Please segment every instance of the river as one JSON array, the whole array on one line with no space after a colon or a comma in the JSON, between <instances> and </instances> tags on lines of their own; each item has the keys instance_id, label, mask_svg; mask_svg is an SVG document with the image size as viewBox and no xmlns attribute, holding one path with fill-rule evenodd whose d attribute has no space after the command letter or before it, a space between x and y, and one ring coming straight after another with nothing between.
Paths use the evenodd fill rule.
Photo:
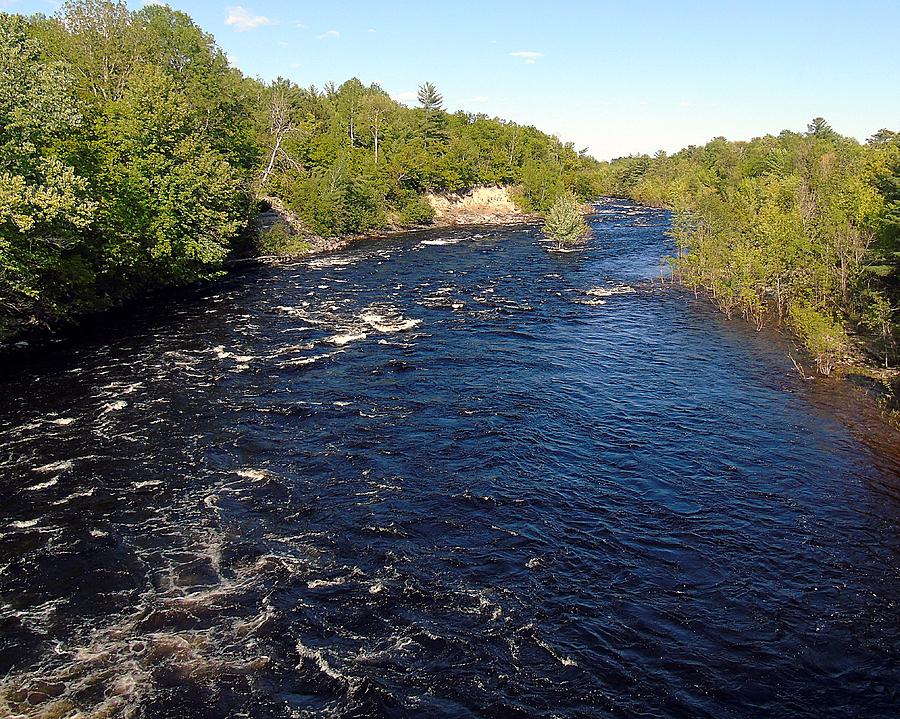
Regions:
<instances>
[{"instance_id":1,"label":"river","mask_svg":"<svg viewBox=\"0 0 900 719\"><path fill-rule=\"evenodd\" d=\"M254 268L225 279L194 298L137 311L124 322L22 357L0 379L0 716L279 717L896 717L900 701L900 441L865 400L837 381L801 379L790 363L788 338L724 318L703 300L661 281L661 256L671 252L667 213L617 200L599 202L589 245L570 254L546 252L534 227L434 230L355 244L346 250L287 266Z\"/></svg>"}]
</instances>

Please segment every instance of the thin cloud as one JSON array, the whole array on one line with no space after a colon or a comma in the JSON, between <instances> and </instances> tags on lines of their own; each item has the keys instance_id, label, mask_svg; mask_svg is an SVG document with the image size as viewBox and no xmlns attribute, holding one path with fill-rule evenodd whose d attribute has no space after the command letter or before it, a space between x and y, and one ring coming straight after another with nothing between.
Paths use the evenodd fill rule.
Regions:
<instances>
[{"instance_id":1,"label":"thin cloud","mask_svg":"<svg viewBox=\"0 0 900 719\"><path fill-rule=\"evenodd\" d=\"M262 26L273 25L273 21L267 17L260 15L254 15L252 12L241 6L232 6L227 8L228 14L225 21L225 25L232 26L238 32L242 32L252 30Z\"/></svg>"},{"instance_id":2,"label":"thin cloud","mask_svg":"<svg viewBox=\"0 0 900 719\"><path fill-rule=\"evenodd\" d=\"M400 92L391 94L396 101L405 103L417 101L418 96L416 91L402 91Z\"/></svg>"},{"instance_id":3,"label":"thin cloud","mask_svg":"<svg viewBox=\"0 0 900 719\"><path fill-rule=\"evenodd\" d=\"M718 102L699 102L686 100L682 100L677 103L679 108L696 108L707 109L714 108L718 107Z\"/></svg>"},{"instance_id":4,"label":"thin cloud","mask_svg":"<svg viewBox=\"0 0 900 719\"><path fill-rule=\"evenodd\" d=\"M333 29L331 29L317 36L317 39L321 40L328 39L335 39L340 37L340 32Z\"/></svg>"},{"instance_id":5,"label":"thin cloud","mask_svg":"<svg viewBox=\"0 0 900 719\"><path fill-rule=\"evenodd\" d=\"M367 33L375 33L377 32L376 29L372 28L368 28Z\"/></svg>"},{"instance_id":6,"label":"thin cloud","mask_svg":"<svg viewBox=\"0 0 900 719\"><path fill-rule=\"evenodd\" d=\"M511 52L510 56L522 59L528 64L532 65L536 63L538 59L544 56L545 53L533 51L518 51L516 52Z\"/></svg>"}]
</instances>

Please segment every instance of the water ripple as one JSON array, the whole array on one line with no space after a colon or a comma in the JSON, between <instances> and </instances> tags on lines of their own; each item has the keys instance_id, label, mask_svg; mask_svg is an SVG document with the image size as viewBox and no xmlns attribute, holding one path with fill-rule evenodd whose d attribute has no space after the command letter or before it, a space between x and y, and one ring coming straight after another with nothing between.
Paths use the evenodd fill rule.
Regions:
<instances>
[{"instance_id":1,"label":"water ripple","mask_svg":"<svg viewBox=\"0 0 900 719\"><path fill-rule=\"evenodd\" d=\"M900 499L896 437L850 389L832 381L801 382L792 373L786 337L725 320L704 303L662 281L660 257L671 250L666 213L613 199L597 206L591 242L582 253L546 254L534 228L429 231L356 245L332 256L248 272L167 309L149 308L126 329L101 328L87 339L9 370L0 388L0 464L4 498L0 520L0 714L11 716L495 717L698 716L895 716L900 682Z\"/></svg>"}]
</instances>

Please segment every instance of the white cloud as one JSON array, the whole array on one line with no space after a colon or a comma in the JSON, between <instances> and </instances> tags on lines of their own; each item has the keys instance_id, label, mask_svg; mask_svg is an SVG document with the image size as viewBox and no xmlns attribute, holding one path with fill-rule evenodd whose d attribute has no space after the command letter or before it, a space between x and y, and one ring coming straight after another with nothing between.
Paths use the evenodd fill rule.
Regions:
<instances>
[{"instance_id":1,"label":"white cloud","mask_svg":"<svg viewBox=\"0 0 900 719\"><path fill-rule=\"evenodd\" d=\"M366 31L369 33L375 33L377 32L376 29L372 28L370 28Z\"/></svg>"},{"instance_id":2,"label":"white cloud","mask_svg":"<svg viewBox=\"0 0 900 719\"><path fill-rule=\"evenodd\" d=\"M258 27L274 24L272 20L264 16L259 15L255 15L242 6L232 6L227 8L228 14L225 21L226 25L233 26L237 32L249 31Z\"/></svg>"},{"instance_id":3,"label":"white cloud","mask_svg":"<svg viewBox=\"0 0 900 719\"><path fill-rule=\"evenodd\" d=\"M334 38L335 39L340 37L340 32L333 29L331 29L317 36L317 39L321 40Z\"/></svg>"},{"instance_id":4,"label":"white cloud","mask_svg":"<svg viewBox=\"0 0 900 719\"><path fill-rule=\"evenodd\" d=\"M678 107L683 108L692 108L709 109L718 107L718 102L700 102L694 101L682 100L677 103Z\"/></svg>"},{"instance_id":5,"label":"white cloud","mask_svg":"<svg viewBox=\"0 0 900 719\"><path fill-rule=\"evenodd\" d=\"M533 51L518 51L510 53L510 56L523 59L526 64L535 64L538 59L544 56L545 53Z\"/></svg>"},{"instance_id":6,"label":"white cloud","mask_svg":"<svg viewBox=\"0 0 900 719\"><path fill-rule=\"evenodd\" d=\"M418 96L416 91L401 91L403 92L391 93L391 96L397 101L405 103L417 101Z\"/></svg>"}]
</instances>

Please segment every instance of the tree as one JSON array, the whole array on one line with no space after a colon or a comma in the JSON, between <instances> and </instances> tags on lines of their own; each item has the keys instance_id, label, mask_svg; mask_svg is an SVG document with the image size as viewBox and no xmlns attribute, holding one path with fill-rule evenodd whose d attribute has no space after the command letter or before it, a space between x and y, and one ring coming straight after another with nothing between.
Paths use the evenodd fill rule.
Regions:
<instances>
[{"instance_id":1,"label":"tree","mask_svg":"<svg viewBox=\"0 0 900 719\"><path fill-rule=\"evenodd\" d=\"M218 267L227 254L231 238L245 222L246 206L239 175L195 127L191 104L164 70L150 66L132 75L119 100L108 106L99 146L100 164L97 181L104 195L100 210L100 227L107 240L104 262L121 270L124 281L138 285L190 282Z\"/></svg>"},{"instance_id":2,"label":"tree","mask_svg":"<svg viewBox=\"0 0 900 719\"><path fill-rule=\"evenodd\" d=\"M419 87L417 96L424 113L424 123L423 128L424 144L427 151L429 144L429 139L440 139L444 125L443 108L443 97L431 82L426 82Z\"/></svg>"},{"instance_id":3,"label":"tree","mask_svg":"<svg viewBox=\"0 0 900 719\"><path fill-rule=\"evenodd\" d=\"M280 79L272 85L269 103L269 130L270 140L269 159L259 178L258 184L260 193L264 193L269 178L280 155L288 156L283 147L285 140L295 129L287 94L290 89L288 82Z\"/></svg>"},{"instance_id":4,"label":"tree","mask_svg":"<svg viewBox=\"0 0 900 719\"><path fill-rule=\"evenodd\" d=\"M442 95L438 92L434 84L430 82L425 82L419 87L417 95L419 102L426 112L430 112L437 111L442 109L443 99Z\"/></svg>"},{"instance_id":5,"label":"tree","mask_svg":"<svg viewBox=\"0 0 900 719\"><path fill-rule=\"evenodd\" d=\"M892 131L886 128L882 128L870 137L867 141L868 144L873 145L880 145L897 141L900 136L897 132Z\"/></svg>"},{"instance_id":6,"label":"tree","mask_svg":"<svg viewBox=\"0 0 900 719\"><path fill-rule=\"evenodd\" d=\"M863 315L863 324L876 334L882 346L885 368L888 369L891 351L895 349L894 337L895 333L895 327L893 323L893 316L897 309L892 307L888 299L883 294L875 292L869 292L865 298L868 302Z\"/></svg>"},{"instance_id":7,"label":"tree","mask_svg":"<svg viewBox=\"0 0 900 719\"><path fill-rule=\"evenodd\" d=\"M393 104L389 97L380 91L366 96L363 105L363 110L368 123L369 131L373 141L374 155L374 163L378 165L380 149L384 131L384 127L393 108Z\"/></svg>"},{"instance_id":8,"label":"tree","mask_svg":"<svg viewBox=\"0 0 900 719\"><path fill-rule=\"evenodd\" d=\"M833 134L834 132L829 124L821 117L815 117L807 126L807 133L812 136L819 137L827 137Z\"/></svg>"},{"instance_id":9,"label":"tree","mask_svg":"<svg viewBox=\"0 0 900 719\"><path fill-rule=\"evenodd\" d=\"M82 83L91 94L104 100L114 100L121 96L127 84L129 75L139 67L144 50L142 29L123 1L113 2L107 0L68 0L60 10L61 25L66 30L64 35L58 36L63 44L56 51L67 58L81 77Z\"/></svg>"},{"instance_id":10,"label":"tree","mask_svg":"<svg viewBox=\"0 0 900 719\"><path fill-rule=\"evenodd\" d=\"M589 229L581 214L575 197L571 195L559 195L547 215L543 230L545 235L557 243L557 249L561 249L574 244L585 238L589 233Z\"/></svg>"},{"instance_id":11,"label":"tree","mask_svg":"<svg viewBox=\"0 0 900 719\"><path fill-rule=\"evenodd\" d=\"M65 252L72 246L78 233L91 224L97 204L89 199L87 181L75 169L66 147L67 139L81 130L83 123L80 104L74 96L74 88L63 64L41 60L42 49L21 17L0 13L0 331L10 315L30 314L50 303L44 278L45 270L61 264Z\"/></svg>"}]
</instances>

